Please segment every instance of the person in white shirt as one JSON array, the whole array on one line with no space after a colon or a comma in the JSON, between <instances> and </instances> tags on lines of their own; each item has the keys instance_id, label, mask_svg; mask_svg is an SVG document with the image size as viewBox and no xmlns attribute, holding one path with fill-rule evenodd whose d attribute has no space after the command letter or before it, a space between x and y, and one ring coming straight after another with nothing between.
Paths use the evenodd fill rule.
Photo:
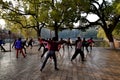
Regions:
<instances>
[{"instance_id":1,"label":"person in white shirt","mask_svg":"<svg viewBox=\"0 0 120 80\"><path fill-rule=\"evenodd\" d=\"M78 54L80 53L81 57L81 60L84 61L84 53L81 48L82 48L82 41L80 37L79 36L77 41L76 39L75 46L75 52L72 57L71 60L71 61L75 59Z\"/></svg>"}]
</instances>

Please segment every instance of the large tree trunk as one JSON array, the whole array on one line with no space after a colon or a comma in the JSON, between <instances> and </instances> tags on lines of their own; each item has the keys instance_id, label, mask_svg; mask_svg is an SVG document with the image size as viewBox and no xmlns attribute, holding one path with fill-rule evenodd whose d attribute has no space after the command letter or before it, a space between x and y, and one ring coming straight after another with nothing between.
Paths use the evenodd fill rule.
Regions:
<instances>
[{"instance_id":1,"label":"large tree trunk","mask_svg":"<svg viewBox=\"0 0 120 80\"><path fill-rule=\"evenodd\" d=\"M53 28L55 28L55 36L57 39L58 41L58 30L57 26Z\"/></svg>"},{"instance_id":2,"label":"large tree trunk","mask_svg":"<svg viewBox=\"0 0 120 80\"><path fill-rule=\"evenodd\" d=\"M41 29L38 29L37 32L37 37L40 37L41 35Z\"/></svg>"},{"instance_id":3,"label":"large tree trunk","mask_svg":"<svg viewBox=\"0 0 120 80\"><path fill-rule=\"evenodd\" d=\"M54 27L55 32L55 36L57 39L58 41L58 31L59 27L56 21Z\"/></svg>"},{"instance_id":4,"label":"large tree trunk","mask_svg":"<svg viewBox=\"0 0 120 80\"><path fill-rule=\"evenodd\" d=\"M38 27L37 32L37 37L41 37L41 33L42 29L44 26L44 24L42 27ZM39 25L38 24L38 26L39 26Z\"/></svg>"},{"instance_id":5,"label":"large tree trunk","mask_svg":"<svg viewBox=\"0 0 120 80\"><path fill-rule=\"evenodd\" d=\"M113 34L108 31L107 31L105 32L107 37L109 41L110 48L115 48L114 40L112 35Z\"/></svg>"}]
</instances>

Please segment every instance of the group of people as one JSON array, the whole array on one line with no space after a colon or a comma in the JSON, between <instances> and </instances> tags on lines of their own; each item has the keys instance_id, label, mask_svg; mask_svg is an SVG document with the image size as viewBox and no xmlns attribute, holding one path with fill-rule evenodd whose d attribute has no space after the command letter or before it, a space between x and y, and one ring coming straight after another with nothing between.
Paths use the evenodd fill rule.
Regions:
<instances>
[{"instance_id":1,"label":"group of people","mask_svg":"<svg viewBox=\"0 0 120 80\"><path fill-rule=\"evenodd\" d=\"M72 45L73 45L70 40L70 38L67 39L69 40L63 40L62 38L58 41L56 37L54 37L51 39L46 39L48 40L42 39L40 36L38 39L39 43L39 47L38 50L39 52L42 46L43 48L43 52L41 56L41 58L43 57L46 52L48 52L45 58L41 68L40 69L41 72L44 68L46 64L48 59L51 58L49 59L53 59L54 63L54 66L55 70L59 70L57 66L57 58L55 52L56 54L56 50L58 53L60 49L63 48L63 53L65 49L64 46L66 45L69 51L69 47L73 48ZM76 58L79 53L80 53L81 57L81 61L85 61L84 52L84 47L85 47L87 52L89 52L88 48L90 45L90 50L92 50L92 45L94 42L92 38L91 38L87 40L86 41L84 37L83 40L79 37L78 37L74 44L75 46L75 51L72 57L71 56L71 61L72 61ZM18 54L19 52L22 53L22 54L25 59L26 55L26 47L27 47L31 46L31 50L33 46L33 40L32 38L29 40L27 45L26 46L27 39L23 41L22 42L21 38L18 38L18 39L14 41L13 47L15 47L16 51L16 58L18 58Z\"/></svg>"},{"instance_id":2,"label":"group of people","mask_svg":"<svg viewBox=\"0 0 120 80\"><path fill-rule=\"evenodd\" d=\"M15 39L14 43L13 43L12 48L15 48L16 51L16 58L18 58L18 55L19 53L22 53L23 57L25 58L27 53L26 48L30 46L31 47L31 50L33 46L33 39L32 38L28 41L28 39L25 40L22 40L21 38ZM28 42L27 41L28 41Z\"/></svg>"},{"instance_id":3,"label":"group of people","mask_svg":"<svg viewBox=\"0 0 120 80\"><path fill-rule=\"evenodd\" d=\"M63 52L64 50L64 44L66 44L69 50L69 45L72 49L72 45L70 41L70 39L69 37L67 41L66 41L61 38L60 42L59 40L58 42L56 37L52 37L54 38L47 40L40 38L38 38L39 42L40 42L40 46L38 50L40 50L41 47L45 48L43 50L43 54L42 52L41 59L47 51L48 51L48 52L44 61L41 68L40 69L41 73L44 68L48 59L51 58L52 58L54 62L54 66L55 70L59 70L57 66L57 60L55 52L60 50L60 48L63 48ZM71 61L75 59L78 54L80 53L81 57L81 61L85 61L84 52L83 50L85 50L82 48L86 47L87 52L89 52L88 47L90 46L91 51L92 49L92 45L94 42L92 38L90 38L90 39L86 41L85 38L82 40L81 39L79 36L78 38L75 42L75 51L71 59ZM61 46L63 47L60 47Z\"/></svg>"}]
</instances>

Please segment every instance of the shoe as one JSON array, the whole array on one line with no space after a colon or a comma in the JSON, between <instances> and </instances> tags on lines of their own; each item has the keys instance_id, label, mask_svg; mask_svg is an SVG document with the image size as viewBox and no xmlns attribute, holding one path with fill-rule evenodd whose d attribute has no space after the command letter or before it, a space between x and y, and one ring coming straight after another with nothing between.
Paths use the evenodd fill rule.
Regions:
<instances>
[{"instance_id":1,"label":"shoe","mask_svg":"<svg viewBox=\"0 0 120 80\"><path fill-rule=\"evenodd\" d=\"M42 58L43 58L42 54L41 57Z\"/></svg>"},{"instance_id":2,"label":"shoe","mask_svg":"<svg viewBox=\"0 0 120 80\"><path fill-rule=\"evenodd\" d=\"M54 69L57 71L60 69L56 68Z\"/></svg>"},{"instance_id":3,"label":"shoe","mask_svg":"<svg viewBox=\"0 0 120 80\"><path fill-rule=\"evenodd\" d=\"M39 70L42 72L42 69Z\"/></svg>"},{"instance_id":4,"label":"shoe","mask_svg":"<svg viewBox=\"0 0 120 80\"><path fill-rule=\"evenodd\" d=\"M26 56L23 57L26 58Z\"/></svg>"},{"instance_id":5,"label":"shoe","mask_svg":"<svg viewBox=\"0 0 120 80\"><path fill-rule=\"evenodd\" d=\"M71 63L74 59L71 58Z\"/></svg>"}]
</instances>

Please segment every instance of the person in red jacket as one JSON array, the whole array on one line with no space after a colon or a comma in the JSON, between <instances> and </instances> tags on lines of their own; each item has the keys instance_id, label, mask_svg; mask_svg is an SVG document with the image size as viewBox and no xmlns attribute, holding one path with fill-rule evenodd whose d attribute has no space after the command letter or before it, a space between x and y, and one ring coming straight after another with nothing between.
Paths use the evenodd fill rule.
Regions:
<instances>
[{"instance_id":1,"label":"person in red jacket","mask_svg":"<svg viewBox=\"0 0 120 80\"><path fill-rule=\"evenodd\" d=\"M95 43L93 40L92 36L91 38L86 41L89 43L90 48L91 52L92 50L93 43Z\"/></svg>"},{"instance_id":2,"label":"person in red jacket","mask_svg":"<svg viewBox=\"0 0 120 80\"><path fill-rule=\"evenodd\" d=\"M38 52L39 50L40 52L41 47L43 47L44 48L43 51L45 48L43 41L44 42L41 37L38 38L39 44Z\"/></svg>"},{"instance_id":3,"label":"person in red jacket","mask_svg":"<svg viewBox=\"0 0 120 80\"><path fill-rule=\"evenodd\" d=\"M55 70L59 70L57 67L57 60L55 52L56 51L58 50L58 45L65 42L61 41L63 42L57 41L57 38L55 37L53 37L52 40L48 41L49 40L43 40L49 43L50 45L50 47L49 52L48 52L46 57L44 61L40 70L42 73L42 71L45 66L48 59L49 58L51 58L52 57L54 61L54 66Z\"/></svg>"},{"instance_id":4,"label":"person in red jacket","mask_svg":"<svg viewBox=\"0 0 120 80\"><path fill-rule=\"evenodd\" d=\"M43 50L43 52L41 56L41 59L43 57L46 52L50 50L50 44L48 42L44 41L43 42L43 43L45 47ZM50 40L49 39L49 41L50 41Z\"/></svg>"}]
</instances>

